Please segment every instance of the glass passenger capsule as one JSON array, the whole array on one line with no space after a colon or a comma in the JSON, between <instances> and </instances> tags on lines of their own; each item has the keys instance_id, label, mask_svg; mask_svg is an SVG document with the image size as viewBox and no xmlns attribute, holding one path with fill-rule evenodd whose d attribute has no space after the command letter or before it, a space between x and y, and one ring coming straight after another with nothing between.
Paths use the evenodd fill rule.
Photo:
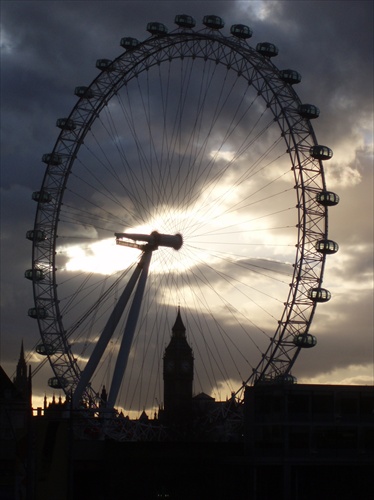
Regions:
<instances>
[{"instance_id":1,"label":"glass passenger capsule","mask_svg":"<svg viewBox=\"0 0 374 500\"><path fill-rule=\"evenodd\" d=\"M98 59L96 62L96 68L102 71L110 71L115 69L115 66L113 65L113 61L109 59Z\"/></svg>"},{"instance_id":2,"label":"glass passenger capsule","mask_svg":"<svg viewBox=\"0 0 374 500\"><path fill-rule=\"evenodd\" d=\"M165 35L168 33L168 29L167 28L163 23L155 22L149 22L147 25L147 31L153 35Z\"/></svg>"},{"instance_id":3,"label":"glass passenger capsule","mask_svg":"<svg viewBox=\"0 0 374 500\"><path fill-rule=\"evenodd\" d=\"M218 16L214 15L205 15L203 19L203 24L207 27L212 29L219 30L223 28L225 24L222 18Z\"/></svg>"},{"instance_id":4,"label":"glass passenger capsule","mask_svg":"<svg viewBox=\"0 0 374 500\"><path fill-rule=\"evenodd\" d=\"M314 119L319 117L320 112L319 108L314 105L310 104L300 104L298 108L298 112L303 118L310 119Z\"/></svg>"},{"instance_id":5,"label":"glass passenger capsule","mask_svg":"<svg viewBox=\"0 0 374 500\"><path fill-rule=\"evenodd\" d=\"M134 49L140 45L140 43L138 39L131 37L125 37L121 39L120 44L124 49L128 51Z\"/></svg>"},{"instance_id":6,"label":"glass passenger capsule","mask_svg":"<svg viewBox=\"0 0 374 500\"><path fill-rule=\"evenodd\" d=\"M321 160L327 160L331 159L333 155L333 151L328 147L323 145L315 145L310 148L310 154L314 159Z\"/></svg>"},{"instance_id":7,"label":"glass passenger capsule","mask_svg":"<svg viewBox=\"0 0 374 500\"><path fill-rule=\"evenodd\" d=\"M285 82L292 85L296 84L301 82L302 77L301 76L297 71L290 69L280 70L280 78Z\"/></svg>"},{"instance_id":8,"label":"glass passenger capsule","mask_svg":"<svg viewBox=\"0 0 374 500\"><path fill-rule=\"evenodd\" d=\"M297 382L297 378L290 374L281 374L283 375L279 375L275 378L275 382L277 383L290 385L292 384L296 384Z\"/></svg>"},{"instance_id":9,"label":"glass passenger capsule","mask_svg":"<svg viewBox=\"0 0 374 500\"><path fill-rule=\"evenodd\" d=\"M310 334L299 334L294 337L293 342L297 347L305 348L309 348L313 347L317 344L317 340L316 337Z\"/></svg>"},{"instance_id":10,"label":"glass passenger capsule","mask_svg":"<svg viewBox=\"0 0 374 500\"><path fill-rule=\"evenodd\" d=\"M67 130L71 131L75 129L77 127L72 119L64 118L59 118L58 120L57 118L56 125L57 127L63 130Z\"/></svg>"},{"instance_id":11,"label":"glass passenger capsule","mask_svg":"<svg viewBox=\"0 0 374 500\"><path fill-rule=\"evenodd\" d=\"M277 56L279 51L277 46L272 43L266 42L261 42L256 45L256 51L263 55L264 56L269 57L269 58Z\"/></svg>"},{"instance_id":12,"label":"glass passenger capsule","mask_svg":"<svg viewBox=\"0 0 374 500\"><path fill-rule=\"evenodd\" d=\"M324 254L332 254L337 253L339 249L339 245L335 241L327 239L323 239L325 240L321 240L317 241L316 246L316 250L321 253Z\"/></svg>"},{"instance_id":13,"label":"glass passenger capsule","mask_svg":"<svg viewBox=\"0 0 374 500\"><path fill-rule=\"evenodd\" d=\"M28 310L28 316L34 319L40 318L41 319L45 319L47 316L47 312L45 308L43 307L33 307Z\"/></svg>"},{"instance_id":14,"label":"glass passenger capsule","mask_svg":"<svg viewBox=\"0 0 374 500\"><path fill-rule=\"evenodd\" d=\"M35 241L37 242L44 241L46 238L46 233L43 231L39 229L35 230L30 230L26 232L26 238L31 241Z\"/></svg>"},{"instance_id":15,"label":"glass passenger capsule","mask_svg":"<svg viewBox=\"0 0 374 500\"><path fill-rule=\"evenodd\" d=\"M253 33L252 29L245 25L241 24L234 24L236 25L232 25L230 29L230 33L234 36L238 38L244 39L248 39L252 37Z\"/></svg>"},{"instance_id":16,"label":"glass passenger capsule","mask_svg":"<svg viewBox=\"0 0 374 500\"><path fill-rule=\"evenodd\" d=\"M64 389L66 386L67 388L68 383L64 378L60 377L51 377L53 378L49 378L48 383L49 387L56 389Z\"/></svg>"},{"instance_id":17,"label":"glass passenger capsule","mask_svg":"<svg viewBox=\"0 0 374 500\"><path fill-rule=\"evenodd\" d=\"M191 28L195 27L196 23L195 19L193 17L189 15L182 14L180 15L176 15L175 18L174 22L180 27L185 28Z\"/></svg>"},{"instance_id":18,"label":"glass passenger capsule","mask_svg":"<svg viewBox=\"0 0 374 500\"><path fill-rule=\"evenodd\" d=\"M43 162L49 165L56 166L61 164L62 160L62 156L56 153L47 153L42 156L42 162Z\"/></svg>"},{"instance_id":19,"label":"glass passenger capsule","mask_svg":"<svg viewBox=\"0 0 374 500\"><path fill-rule=\"evenodd\" d=\"M52 197L50 193L46 191L37 191L32 193L32 199L37 202L42 203L49 203L52 199Z\"/></svg>"},{"instance_id":20,"label":"glass passenger capsule","mask_svg":"<svg viewBox=\"0 0 374 500\"><path fill-rule=\"evenodd\" d=\"M94 97L94 94L92 89L86 86L79 86L75 88L74 93L77 97L82 98L90 99Z\"/></svg>"},{"instance_id":21,"label":"glass passenger capsule","mask_svg":"<svg viewBox=\"0 0 374 500\"><path fill-rule=\"evenodd\" d=\"M35 281L39 281L44 279L44 272L40 269L34 268L36 269L29 269L25 271L24 275L27 279Z\"/></svg>"},{"instance_id":22,"label":"glass passenger capsule","mask_svg":"<svg viewBox=\"0 0 374 500\"><path fill-rule=\"evenodd\" d=\"M313 288L309 290L308 295L308 296L312 301L317 302L326 302L330 300L331 298L331 293L327 290L323 288Z\"/></svg>"},{"instance_id":23,"label":"glass passenger capsule","mask_svg":"<svg viewBox=\"0 0 374 500\"><path fill-rule=\"evenodd\" d=\"M316 201L320 204L324 206L334 206L338 204L340 200L339 196L335 193L330 191L322 191L316 194Z\"/></svg>"},{"instance_id":24,"label":"glass passenger capsule","mask_svg":"<svg viewBox=\"0 0 374 500\"><path fill-rule=\"evenodd\" d=\"M36 352L41 355L45 356L55 354L56 350L56 348L51 344L40 344L36 346Z\"/></svg>"}]
</instances>

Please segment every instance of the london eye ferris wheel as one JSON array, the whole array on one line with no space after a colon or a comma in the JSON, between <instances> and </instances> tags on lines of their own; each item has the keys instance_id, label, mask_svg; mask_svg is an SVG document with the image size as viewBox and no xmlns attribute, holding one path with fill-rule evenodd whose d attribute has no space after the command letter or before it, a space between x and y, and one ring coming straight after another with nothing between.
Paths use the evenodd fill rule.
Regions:
<instances>
[{"instance_id":1,"label":"london eye ferris wheel","mask_svg":"<svg viewBox=\"0 0 374 500\"><path fill-rule=\"evenodd\" d=\"M323 162L333 157L331 149L318 143L310 121L320 115L317 106L301 102L293 87L302 80L297 70L279 69L272 62L279 49L270 42L249 45L252 29L237 23L224 35L224 22L219 16L206 15L199 29L191 16L179 15L175 17L176 29L169 31L162 23L150 22L147 27L150 36L143 41L128 37L121 39L122 53L115 60L99 59L96 65L100 72L90 85L75 87L76 101L69 115L56 121L60 131L53 149L41 157L46 166L41 188L32 195L37 204L34 228L26 233L32 244L32 267L24 275L33 282L34 304L27 313L38 321L41 339L36 351L49 359L53 372L48 385L73 396L74 404L97 405L103 384L109 389L109 406L130 409L152 408L154 402L162 400L162 357L179 305L195 355L195 386L211 394L239 393L246 384L294 381L291 371L299 352L316 344L311 325L317 303L329 300L330 294L322 285L326 255L337 252L338 244L328 238L327 225L328 207L338 204L338 195L326 189Z\"/></svg>"}]
</instances>

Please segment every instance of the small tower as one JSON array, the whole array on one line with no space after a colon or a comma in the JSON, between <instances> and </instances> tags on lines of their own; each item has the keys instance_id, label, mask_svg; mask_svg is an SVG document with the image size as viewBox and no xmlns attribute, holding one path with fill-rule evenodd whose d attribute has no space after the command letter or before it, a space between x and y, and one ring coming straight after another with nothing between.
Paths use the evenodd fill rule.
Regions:
<instances>
[{"instance_id":1,"label":"small tower","mask_svg":"<svg viewBox=\"0 0 374 500\"><path fill-rule=\"evenodd\" d=\"M188 343L186 337L186 329L183 323L180 312L180 307L178 307L178 311L174 326L173 325L171 339L165 350L163 361L164 395L164 417L167 422L173 425L186 424L191 421L192 409L192 393L193 383L194 361L192 349Z\"/></svg>"},{"instance_id":2,"label":"small tower","mask_svg":"<svg viewBox=\"0 0 374 500\"><path fill-rule=\"evenodd\" d=\"M100 401L99 406L103 408L106 408L107 406L107 393L105 385L103 385L103 386L100 397Z\"/></svg>"},{"instance_id":3,"label":"small tower","mask_svg":"<svg viewBox=\"0 0 374 500\"><path fill-rule=\"evenodd\" d=\"M22 341L19 360L18 361L16 369L16 375L13 380L13 382L16 388L25 399L29 399L30 395L30 381L28 373L27 366L24 353L24 346Z\"/></svg>"}]
</instances>

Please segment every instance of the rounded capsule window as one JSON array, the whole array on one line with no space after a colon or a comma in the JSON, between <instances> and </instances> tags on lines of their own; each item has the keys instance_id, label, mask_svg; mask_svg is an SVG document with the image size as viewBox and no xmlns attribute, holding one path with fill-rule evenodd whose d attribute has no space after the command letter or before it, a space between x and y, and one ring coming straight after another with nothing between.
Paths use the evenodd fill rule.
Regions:
<instances>
[{"instance_id":1,"label":"rounded capsule window","mask_svg":"<svg viewBox=\"0 0 374 500\"><path fill-rule=\"evenodd\" d=\"M68 384L68 383L64 378L60 377L61 378L53 377L49 379L48 382L49 387L56 389L61 389L65 388Z\"/></svg>"},{"instance_id":2,"label":"rounded capsule window","mask_svg":"<svg viewBox=\"0 0 374 500\"><path fill-rule=\"evenodd\" d=\"M40 344L36 346L36 352L41 355L45 356L54 354L56 351L56 350L52 344Z\"/></svg>"},{"instance_id":3,"label":"rounded capsule window","mask_svg":"<svg viewBox=\"0 0 374 500\"><path fill-rule=\"evenodd\" d=\"M309 348L313 347L317 344L317 340L316 337L310 334L299 334L294 337L293 343L298 347L305 348Z\"/></svg>"},{"instance_id":4,"label":"rounded capsule window","mask_svg":"<svg viewBox=\"0 0 374 500\"><path fill-rule=\"evenodd\" d=\"M44 307L33 307L28 310L28 316L34 319L44 319L47 317L47 313Z\"/></svg>"},{"instance_id":5,"label":"rounded capsule window","mask_svg":"<svg viewBox=\"0 0 374 500\"><path fill-rule=\"evenodd\" d=\"M126 51L132 50L139 46L140 43L138 39L131 37L125 37L121 39L120 44Z\"/></svg>"},{"instance_id":6,"label":"rounded capsule window","mask_svg":"<svg viewBox=\"0 0 374 500\"><path fill-rule=\"evenodd\" d=\"M333 152L329 147L322 145L315 145L310 148L310 154L314 159L321 160L328 160L332 158L333 156Z\"/></svg>"},{"instance_id":7,"label":"rounded capsule window","mask_svg":"<svg viewBox=\"0 0 374 500\"><path fill-rule=\"evenodd\" d=\"M108 59L98 59L96 62L96 68L102 71L111 71L115 70L115 64L114 66L112 60Z\"/></svg>"},{"instance_id":8,"label":"rounded capsule window","mask_svg":"<svg viewBox=\"0 0 374 500\"><path fill-rule=\"evenodd\" d=\"M256 45L256 51L263 55L264 56L271 58L271 57L275 57L278 53L279 51L277 46L272 43L268 42L261 42Z\"/></svg>"},{"instance_id":9,"label":"rounded capsule window","mask_svg":"<svg viewBox=\"0 0 374 500\"><path fill-rule=\"evenodd\" d=\"M330 300L331 298L331 294L327 289L321 288L314 288L309 290L308 295L308 296L312 301L317 302L326 302Z\"/></svg>"},{"instance_id":10,"label":"rounded capsule window","mask_svg":"<svg viewBox=\"0 0 374 500\"><path fill-rule=\"evenodd\" d=\"M320 111L318 107L312 104L300 104L298 108L298 112L301 117L308 119L315 119L319 117Z\"/></svg>"},{"instance_id":11,"label":"rounded capsule window","mask_svg":"<svg viewBox=\"0 0 374 500\"><path fill-rule=\"evenodd\" d=\"M196 23L195 19L192 16L188 15L182 14L180 15L176 15L175 18L175 24L176 24L180 27L187 28L191 28L195 27Z\"/></svg>"},{"instance_id":12,"label":"rounded capsule window","mask_svg":"<svg viewBox=\"0 0 374 500\"><path fill-rule=\"evenodd\" d=\"M339 245L335 241L326 239L324 240L319 240L316 244L316 250L321 253L324 254L332 254L337 253L339 249Z\"/></svg>"},{"instance_id":13,"label":"rounded capsule window","mask_svg":"<svg viewBox=\"0 0 374 500\"><path fill-rule=\"evenodd\" d=\"M42 156L42 162L47 164L49 165L56 166L61 164L62 162L62 156L56 153L47 153Z\"/></svg>"},{"instance_id":14,"label":"rounded capsule window","mask_svg":"<svg viewBox=\"0 0 374 500\"><path fill-rule=\"evenodd\" d=\"M168 29L167 28L164 24L157 22L151 22L147 24L147 31L153 35L163 35L168 33Z\"/></svg>"},{"instance_id":15,"label":"rounded capsule window","mask_svg":"<svg viewBox=\"0 0 374 500\"><path fill-rule=\"evenodd\" d=\"M40 203L47 203L51 202L52 198L51 194L49 192L43 191L37 191L32 193L32 199L37 202Z\"/></svg>"},{"instance_id":16,"label":"rounded capsule window","mask_svg":"<svg viewBox=\"0 0 374 500\"><path fill-rule=\"evenodd\" d=\"M63 130L67 130L71 131L75 129L77 127L72 119L64 118L59 118L56 122L56 126L61 129Z\"/></svg>"},{"instance_id":17,"label":"rounded capsule window","mask_svg":"<svg viewBox=\"0 0 374 500\"><path fill-rule=\"evenodd\" d=\"M44 272L40 269L34 268L36 269L30 269L26 270L24 274L25 278L31 280L36 281L40 281L44 279Z\"/></svg>"},{"instance_id":18,"label":"rounded capsule window","mask_svg":"<svg viewBox=\"0 0 374 500\"><path fill-rule=\"evenodd\" d=\"M75 88L74 93L77 97L82 98L90 99L94 97L94 94L91 88L84 86L79 86Z\"/></svg>"},{"instance_id":19,"label":"rounded capsule window","mask_svg":"<svg viewBox=\"0 0 374 500\"><path fill-rule=\"evenodd\" d=\"M214 15L205 15L203 19L203 24L207 27L213 29L218 30L223 28L225 23L221 17Z\"/></svg>"},{"instance_id":20,"label":"rounded capsule window","mask_svg":"<svg viewBox=\"0 0 374 500\"><path fill-rule=\"evenodd\" d=\"M236 25L232 25L230 29L230 33L234 36L241 39L248 39L252 37L253 33L253 31L248 26L241 24L234 24Z\"/></svg>"},{"instance_id":21,"label":"rounded capsule window","mask_svg":"<svg viewBox=\"0 0 374 500\"><path fill-rule=\"evenodd\" d=\"M283 375L278 375L275 379L276 383L289 385L298 383L297 382L297 378L290 374L281 374Z\"/></svg>"},{"instance_id":22,"label":"rounded capsule window","mask_svg":"<svg viewBox=\"0 0 374 500\"><path fill-rule=\"evenodd\" d=\"M300 83L302 78L300 74L297 71L289 69L285 69L285 70L280 71L280 76L283 81L287 83L292 85Z\"/></svg>"},{"instance_id":23,"label":"rounded capsule window","mask_svg":"<svg viewBox=\"0 0 374 500\"><path fill-rule=\"evenodd\" d=\"M338 204L340 200L339 196L335 193L330 191L322 191L316 194L316 201L320 204L324 206L334 206Z\"/></svg>"},{"instance_id":24,"label":"rounded capsule window","mask_svg":"<svg viewBox=\"0 0 374 500\"><path fill-rule=\"evenodd\" d=\"M43 241L46 239L46 235L45 232L39 229L37 230L30 230L26 232L26 238L31 241L36 241L38 242Z\"/></svg>"}]
</instances>

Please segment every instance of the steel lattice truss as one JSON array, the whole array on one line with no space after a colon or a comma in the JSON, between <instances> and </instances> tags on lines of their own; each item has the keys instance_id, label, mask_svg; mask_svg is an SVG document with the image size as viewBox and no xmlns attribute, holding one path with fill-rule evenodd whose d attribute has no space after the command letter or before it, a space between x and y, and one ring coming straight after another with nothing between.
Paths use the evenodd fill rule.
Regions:
<instances>
[{"instance_id":1,"label":"steel lattice truss","mask_svg":"<svg viewBox=\"0 0 374 500\"><path fill-rule=\"evenodd\" d=\"M298 335L307 335L317 302L310 297L310 290L321 288L326 254L316 251L316 241L327 239L327 207L317 201L316 195L326 190L324 174L321 160L312 157L310 151L317 143L310 121L299 114L300 100L291 85L283 80L281 73L268 57L264 56L243 40L206 28L199 31L179 28L170 34L152 36L132 49L125 52L104 69L88 87L80 88L81 95L62 129L52 152L42 158L47 166L41 189L39 193L34 233L43 237L34 236L33 251L33 271L42 271L43 279L33 279L36 314L43 342L54 371L56 384L65 390L66 394L73 393L80 376L80 369L70 348L69 339L73 331L65 332L60 309L56 276L56 252L60 212L69 177L81 146L90 128L114 95L141 73L175 59L197 59L216 62L246 80L266 103L279 127L290 159L290 165L294 175L298 217L296 251L293 276L278 327L266 351L245 383L269 380L288 375L301 348L293 341ZM98 395L89 386L83 399L91 406Z\"/></svg>"}]
</instances>

